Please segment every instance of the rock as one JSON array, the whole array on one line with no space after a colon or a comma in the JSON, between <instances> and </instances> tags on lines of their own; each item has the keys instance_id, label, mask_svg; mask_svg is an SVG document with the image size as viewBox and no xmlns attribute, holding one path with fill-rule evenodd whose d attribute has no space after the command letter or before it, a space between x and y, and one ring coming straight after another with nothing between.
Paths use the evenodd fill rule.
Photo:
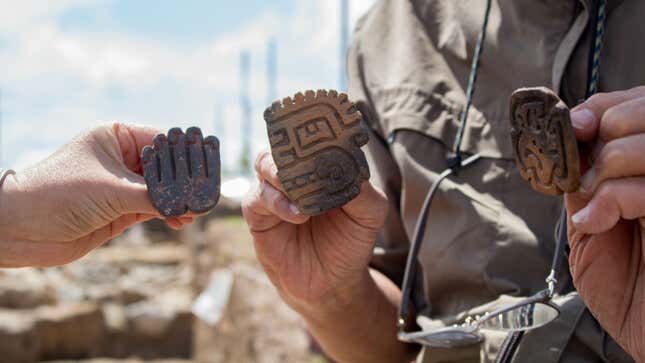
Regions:
<instances>
[{"instance_id":1,"label":"rock","mask_svg":"<svg viewBox=\"0 0 645 363\"><path fill-rule=\"evenodd\" d=\"M229 269L217 269L212 272L208 286L198 297L192 305L192 311L194 315L211 326L215 326L221 319L227 306L229 301L234 280L233 272Z\"/></svg>"},{"instance_id":2,"label":"rock","mask_svg":"<svg viewBox=\"0 0 645 363\"><path fill-rule=\"evenodd\" d=\"M43 274L47 278L48 284L52 289L56 291L57 299L57 304L63 304L71 302L76 302L85 300L85 292L79 281L75 280L73 275L66 273L65 268L67 267L51 267L43 270ZM73 264L80 263L77 262Z\"/></svg>"},{"instance_id":3,"label":"rock","mask_svg":"<svg viewBox=\"0 0 645 363\"><path fill-rule=\"evenodd\" d=\"M24 363L36 362L38 360L39 348L39 343L34 331L34 319L25 311L8 310L2 309L0 312L0 350L3 362Z\"/></svg>"},{"instance_id":4,"label":"rock","mask_svg":"<svg viewBox=\"0 0 645 363\"><path fill-rule=\"evenodd\" d=\"M190 357L192 348L192 331L193 317L190 311L190 303L191 295L189 291L181 290L170 290L151 300L147 300L129 305L124 309L128 322L127 338L128 346L127 350L129 355L135 355L147 359L166 357Z\"/></svg>"},{"instance_id":5,"label":"rock","mask_svg":"<svg viewBox=\"0 0 645 363\"><path fill-rule=\"evenodd\" d=\"M128 323L124 307L122 305L114 303L105 303L102 307L105 322L106 338L102 353L103 356L112 357L117 357L121 358L128 356L128 343L127 339L128 331Z\"/></svg>"},{"instance_id":6,"label":"rock","mask_svg":"<svg viewBox=\"0 0 645 363\"><path fill-rule=\"evenodd\" d=\"M48 285L47 280L39 270L34 268L23 268L21 269L5 269L0 271L0 307L16 309L24 309L33 308L41 305L52 304L56 303L56 291Z\"/></svg>"},{"instance_id":7,"label":"rock","mask_svg":"<svg viewBox=\"0 0 645 363\"><path fill-rule=\"evenodd\" d=\"M124 359L98 358L87 360L75 360L71 361L67 360L53 361L47 363L195 363L191 360L179 359L170 359L148 360L143 360L134 358Z\"/></svg>"},{"instance_id":8,"label":"rock","mask_svg":"<svg viewBox=\"0 0 645 363\"><path fill-rule=\"evenodd\" d=\"M110 246L105 248L97 249L88 257L94 261L98 261L112 266L119 265L144 264L159 265L177 265L187 260L188 256L188 250L186 246L164 242L155 244L154 247L146 246Z\"/></svg>"},{"instance_id":9,"label":"rock","mask_svg":"<svg viewBox=\"0 0 645 363\"><path fill-rule=\"evenodd\" d=\"M308 349L309 342L300 318L281 301L279 295L259 267L244 263L236 263L229 266L235 278L229 303L220 322L214 327L197 318L195 325L195 361L219 363L230 362L282 362L289 363L311 361Z\"/></svg>"},{"instance_id":10,"label":"rock","mask_svg":"<svg viewBox=\"0 0 645 363\"><path fill-rule=\"evenodd\" d=\"M94 303L76 303L50 307L41 307L35 310L36 317L35 326L35 331L40 348L40 360L63 359L76 359L92 357L99 353L104 342L104 320L102 310Z\"/></svg>"},{"instance_id":11,"label":"rock","mask_svg":"<svg viewBox=\"0 0 645 363\"><path fill-rule=\"evenodd\" d=\"M146 237L152 242L178 240L179 232L172 229L162 220L158 219L154 219L144 223Z\"/></svg>"}]
</instances>

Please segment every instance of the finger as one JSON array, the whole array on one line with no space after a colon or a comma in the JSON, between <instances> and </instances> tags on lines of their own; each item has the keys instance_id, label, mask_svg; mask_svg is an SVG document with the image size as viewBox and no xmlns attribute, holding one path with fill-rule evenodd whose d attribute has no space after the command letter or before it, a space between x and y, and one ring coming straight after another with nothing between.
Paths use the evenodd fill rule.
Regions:
<instances>
[{"instance_id":1,"label":"finger","mask_svg":"<svg viewBox=\"0 0 645 363\"><path fill-rule=\"evenodd\" d=\"M137 223L143 222L154 219L159 217L159 215L157 214L153 214L137 213Z\"/></svg>"},{"instance_id":2,"label":"finger","mask_svg":"<svg viewBox=\"0 0 645 363\"><path fill-rule=\"evenodd\" d=\"M196 127L191 127L187 129L186 137L189 149L191 170L191 177L193 178L206 177L206 172L203 145L203 137L202 133L200 129Z\"/></svg>"},{"instance_id":3,"label":"finger","mask_svg":"<svg viewBox=\"0 0 645 363\"><path fill-rule=\"evenodd\" d=\"M645 158L641 157L645 154L645 134L636 134L611 141L605 145L594 159L593 165L584 175L581 180L580 192L590 197L599 185L606 180L634 176L645 175Z\"/></svg>"},{"instance_id":4,"label":"finger","mask_svg":"<svg viewBox=\"0 0 645 363\"><path fill-rule=\"evenodd\" d=\"M141 173L142 166L140 157L141 150L148 145L152 145L154 136L160 133L161 131L157 129L141 125L117 123L113 123L111 127L114 131L120 147L124 162L129 169L136 173Z\"/></svg>"},{"instance_id":5,"label":"finger","mask_svg":"<svg viewBox=\"0 0 645 363\"><path fill-rule=\"evenodd\" d=\"M361 185L361 191L358 196L341 208L353 219L353 220L366 227L376 228L381 226L384 222L388 207L387 198L384 192L377 188L370 182L367 181Z\"/></svg>"},{"instance_id":6,"label":"finger","mask_svg":"<svg viewBox=\"0 0 645 363\"><path fill-rule=\"evenodd\" d=\"M174 157L175 178L179 180L184 180L188 178L188 162L186 152L186 138L184 132L179 128L171 128L168 133L168 142L172 153Z\"/></svg>"},{"instance_id":7,"label":"finger","mask_svg":"<svg viewBox=\"0 0 645 363\"><path fill-rule=\"evenodd\" d=\"M171 182L174 178L174 174L172 166L171 157L172 157L167 139L164 134L160 134L155 136L153 140L154 148L157 152L160 163L160 179L165 182Z\"/></svg>"},{"instance_id":8,"label":"finger","mask_svg":"<svg viewBox=\"0 0 645 363\"><path fill-rule=\"evenodd\" d=\"M151 146L144 146L142 153L142 164L145 175L149 175L151 178L150 182L155 186L160 180L160 168L159 161L156 154Z\"/></svg>"},{"instance_id":9,"label":"finger","mask_svg":"<svg viewBox=\"0 0 645 363\"><path fill-rule=\"evenodd\" d=\"M302 214L296 206L290 202L288 198L280 191L267 182L260 183L258 190L258 195L266 210L283 220L295 224L301 224L307 221L308 217Z\"/></svg>"},{"instance_id":10,"label":"finger","mask_svg":"<svg viewBox=\"0 0 645 363\"><path fill-rule=\"evenodd\" d=\"M605 93L599 93L594 95L584 102L573 109L571 113L571 119L575 134L578 140L585 142L593 141L598 135L600 125L600 121L607 110L614 106L632 99L645 96L645 87L638 87L627 90Z\"/></svg>"},{"instance_id":11,"label":"finger","mask_svg":"<svg viewBox=\"0 0 645 363\"><path fill-rule=\"evenodd\" d=\"M585 108L577 110L573 110L570 115L574 133L577 140L584 142L589 142L594 140L597 136L600 118L597 118L591 110Z\"/></svg>"},{"instance_id":12,"label":"finger","mask_svg":"<svg viewBox=\"0 0 645 363\"><path fill-rule=\"evenodd\" d=\"M597 234L605 232L611 229L621 218L630 220L645 216L645 177L634 177L606 181L601 184L591 200L587 205L572 216L571 221L579 232L590 234Z\"/></svg>"},{"instance_id":13,"label":"finger","mask_svg":"<svg viewBox=\"0 0 645 363\"><path fill-rule=\"evenodd\" d=\"M183 217L179 217L179 221L184 225L193 223L194 219L193 217L189 217L181 216Z\"/></svg>"},{"instance_id":14,"label":"finger","mask_svg":"<svg viewBox=\"0 0 645 363\"><path fill-rule=\"evenodd\" d=\"M600 123L600 128L599 135L600 139L606 142L620 138L641 133L645 133L645 97L632 99L612 107L606 111Z\"/></svg>"},{"instance_id":15,"label":"finger","mask_svg":"<svg viewBox=\"0 0 645 363\"><path fill-rule=\"evenodd\" d=\"M118 179L115 192L112 197L117 201L116 205L123 209L119 211L123 214L145 214L159 217L159 211L153 205L149 196L147 184L143 177L137 174L133 174L125 178ZM147 168L152 168L156 176L158 173L156 158L153 151L152 160L154 161L145 163ZM159 182L158 178L156 177L151 180L153 189L155 184ZM144 155L144 160L148 157Z\"/></svg>"},{"instance_id":16,"label":"finger","mask_svg":"<svg viewBox=\"0 0 645 363\"><path fill-rule=\"evenodd\" d=\"M260 232L268 230L285 221L294 224L301 224L307 221L309 217L301 214L295 205L291 204L287 198L279 191L266 182L261 182L258 186L254 187L246 196L243 203L243 210L245 219L252 232Z\"/></svg>"},{"instance_id":17,"label":"finger","mask_svg":"<svg viewBox=\"0 0 645 363\"><path fill-rule=\"evenodd\" d=\"M213 136L209 136L204 139L204 151L205 153L207 170L206 171L209 178L219 179L220 173L220 161L219 144L219 140Z\"/></svg>"},{"instance_id":18,"label":"finger","mask_svg":"<svg viewBox=\"0 0 645 363\"><path fill-rule=\"evenodd\" d=\"M271 229L284 222L283 220L269 212L264 206L262 201L258 196L257 186L248 192L242 203L242 213L251 233L260 233Z\"/></svg>"},{"instance_id":19,"label":"finger","mask_svg":"<svg viewBox=\"0 0 645 363\"><path fill-rule=\"evenodd\" d=\"M278 170L273 158L271 154L267 151L263 151L257 156L255 164L255 168L257 176L260 181L266 181L279 191L284 192L283 186L278 176Z\"/></svg>"},{"instance_id":20,"label":"finger","mask_svg":"<svg viewBox=\"0 0 645 363\"><path fill-rule=\"evenodd\" d=\"M170 217L165 219L166 224L172 229L177 230L178 230L182 229L184 225L178 218L174 217Z\"/></svg>"}]
</instances>

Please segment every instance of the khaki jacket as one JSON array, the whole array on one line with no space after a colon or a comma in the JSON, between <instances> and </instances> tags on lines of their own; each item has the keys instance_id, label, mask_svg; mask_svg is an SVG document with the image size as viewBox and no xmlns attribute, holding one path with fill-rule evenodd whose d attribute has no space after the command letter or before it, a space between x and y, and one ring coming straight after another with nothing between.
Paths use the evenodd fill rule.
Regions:
<instances>
[{"instance_id":1,"label":"khaki jacket","mask_svg":"<svg viewBox=\"0 0 645 363\"><path fill-rule=\"evenodd\" d=\"M554 230L562 205L561 198L544 197L532 191L515 168L509 134L508 101L513 90L526 86L546 86L558 91L568 105L574 105L584 98L590 37L588 27L590 0L494 0L472 106L462 146L467 154L481 153L485 158L456 176L444 181L430 211L426 235L419 257L422 278L414 294L418 325L429 327L499 299L528 296L544 288L554 247ZM385 190L390 200L389 215L374 252L372 264L400 286L409 245L424 198L431 184L444 169L457 132L459 113L465 102L465 94L471 61L485 9L485 0L382 0L359 22L348 60L351 97L366 115L372 132L368 153L373 182ZM627 362L632 361L601 328L589 313L573 289L566 265L560 278L561 294L557 301L563 311L557 321L524 335L513 355L513 362ZM608 16L599 87L601 91L619 90L645 84L645 28L642 24L645 0L609 0ZM479 345L461 349L423 349L419 362L494 362L506 335L489 336Z\"/></svg>"}]
</instances>

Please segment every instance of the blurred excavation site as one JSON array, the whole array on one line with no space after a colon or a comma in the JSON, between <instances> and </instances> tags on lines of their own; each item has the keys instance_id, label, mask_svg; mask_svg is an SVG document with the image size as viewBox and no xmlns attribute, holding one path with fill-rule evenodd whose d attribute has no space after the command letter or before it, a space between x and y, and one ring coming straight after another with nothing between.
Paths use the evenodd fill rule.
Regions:
<instances>
[{"instance_id":1,"label":"blurred excavation site","mask_svg":"<svg viewBox=\"0 0 645 363\"><path fill-rule=\"evenodd\" d=\"M207 216L180 231L171 230L162 221L154 220L134 228L78 261L62 267L9 269L0 270L0 361L12 363L46 361L108 363L162 362L167 363L210 362L326 362L314 353L303 324L296 314L283 304L256 260L250 235L242 219L239 201L222 198L216 209Z\"/></svg>"},{"instance_id":2,"label":"blurred excavation site","mask_svg":"<svg viewBox=\"0 0 645 363\"><path fill-rule=\"evenodd\" d=\"M74 136L109 119L138 123L164 130L197 126L221 142L222 182L221 198L215 210L180 231L172 230L159 218L136 226L75 262L61 267L0 269L0 362L17 363L45 362L160 362L171 363L204 362L326 362L308 335L301 319L283 303L256 259L251 237L241 215L241 199L254 182L253 158L269 145L262 111L277 99L307 89L347 90L345 61L352 29L374 0L278 0L270 2L243 0L236 2L194 0L186 2L99 0L53 2L0 0L0 121L0 167L22 170L46 158Z\"/></svg>"}]
</instances>

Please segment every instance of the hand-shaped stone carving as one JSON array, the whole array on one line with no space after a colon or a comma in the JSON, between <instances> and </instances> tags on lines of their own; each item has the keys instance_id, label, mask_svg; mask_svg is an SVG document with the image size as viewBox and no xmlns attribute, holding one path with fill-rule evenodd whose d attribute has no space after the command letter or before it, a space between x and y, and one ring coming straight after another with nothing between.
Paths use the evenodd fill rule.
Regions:
<instances>
[{"instance_id":1,"label":"hand-shaped stone carving","mask_svg":"<svg viewBox=\"0 0 645 363\"><path fill-rule=\"evenodd\" d=\"M278 168L278 174L288 198L296 205L303 214L316 215L335 208L341 207L359 194L361 183L369 178L369 171L366 159L360 148L368 142L368 135L362 123L362 115L348 99L347 94L339 94L335 91L319 90L296 94L293 99L288 97L281 102L275 102L264 114L274 160Z\"/></svg>"},{"instance_id":2,"label":"hand-shaped stone carving","mask_svg":"<svg viewBox=\"0 0 645 363\"><path fill-rule=\"evenodd\" d=\"M186 134L179 128L173 128L168 132L168 136L159 133L153 140L154 146L147 146L142 149L142 161L144 174L149 194L154 206L163 216L172 217L183 215L188 211L199 214L207 212L217 204L220 192L220 164L219 141L213 136L209 136L204 139L200 129L196 127L188 128Z\"/></svg>"},{"instance_id":3,"label":"hand-shaped stone carving","mask_svg":"<svg viewBox=\"0 0 645 363\"><path fill-rule=\"evenodd\" d=\"M533 189L544 194L553 196L568 192L573 192L577 190L580 184L580 172L578 148L577 142L573 132L568 108L551 89L541 88L521 88L513 93L510 104L511 134L517 165L523 178L530 182Z\"/></svg>"}]
</instances>

